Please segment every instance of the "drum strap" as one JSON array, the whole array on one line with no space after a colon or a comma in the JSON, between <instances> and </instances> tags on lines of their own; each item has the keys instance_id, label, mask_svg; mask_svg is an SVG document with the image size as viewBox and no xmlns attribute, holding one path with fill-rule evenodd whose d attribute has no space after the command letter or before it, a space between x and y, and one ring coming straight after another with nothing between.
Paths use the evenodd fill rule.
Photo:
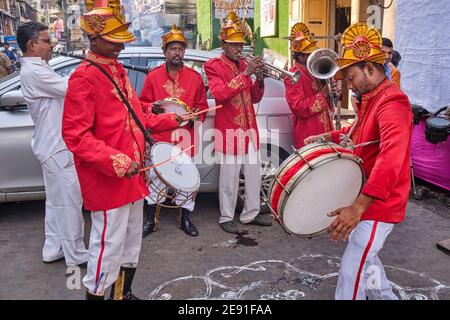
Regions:
<instances>
[{"instance_id":1,"label":"drum strap","mask_svg":"<svg viewBox=\"0 0 450 320\"><path fill-rule=\"evenodd\" d=\"M379 143L380 140L377 140L365 142L358 144L355 145L351 138L351 136L355 128L358 121L358 117L356 116L354 123L350 130L348 134L341 134L339 138L340 142L339 144L340 146L350 150L353 150L360 147L364 147L368 145Z\"/></svg>"},{"instance_id":2,"label":"drum strap","mask_svg":"<svg viewBox=\"0 0 450 320\"><path fill-rule=\"evenodd\" d=\"M142 132L144 136L145 141L151 145L155 144L154 143L154 141L150 138L151 132L149 129L145 129L130 104L128 100L124 95L122 91L112 77L98 64L90 60L86 59L84 60L88 62L97 68L111 81L119 95L122 101L126 106L129 112L137 125Z\"/></svg>"}]
</instances>

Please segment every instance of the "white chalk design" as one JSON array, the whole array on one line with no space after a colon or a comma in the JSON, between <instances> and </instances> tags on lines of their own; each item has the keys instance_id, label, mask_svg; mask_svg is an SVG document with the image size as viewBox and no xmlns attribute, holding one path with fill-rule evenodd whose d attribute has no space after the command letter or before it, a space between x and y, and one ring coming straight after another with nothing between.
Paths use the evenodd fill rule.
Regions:
<instances>
[{"instance_id":1,"label":"white chalk design","mask_svg":"<svg viewBox=\"0 0 450 320\"><path fill-rule=\"evenodd\" d=\"M207 271L205 275L201 276L190 275L172 279L161 284L148 295L147 300L168 300L172 299L203 300L211 299L218 300L246 300L250 299L271 300L326 299L331 299L335 297L330 295L330 290L334 294L334 288L340 263L340 257L315 254L301 256L289 262L278 260L259 260L243 266L222 266ZM439 292L444 289L450 290L450 286L430 277L421 271L421 273L394 266L384 265L389 278L393 280L404 272L409 283L419 283L423 286L407 286L391 282L395 293L403 300L439 300ZM329 272L325 274L318 274L309 270L317 269L318 265ZM335 278L331 283L324 283L331 278ZM320 294L325 289L327 293Z\"/></svg>"}]
</instances>

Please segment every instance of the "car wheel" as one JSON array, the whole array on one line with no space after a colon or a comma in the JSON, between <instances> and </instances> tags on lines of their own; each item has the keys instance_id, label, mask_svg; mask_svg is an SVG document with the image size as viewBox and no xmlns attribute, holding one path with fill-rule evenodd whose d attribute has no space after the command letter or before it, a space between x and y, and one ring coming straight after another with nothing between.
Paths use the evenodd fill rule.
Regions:
<instances>
[{"instance_id":1,"label":"car wheel","mask_svg":"<svg viewBox=\"0 0 450 320\"><path fill-rule=\"evenodd\" d=\"M285 150L281 148L277 148L278 152L273 152L274 148L276 148L271 145L261 146L261 189L260 198L261 203L260 212L263 213L270 213L269 207L264 203L264 199L267 199L269 195L269 188L273 178L282 162L288 158L289 154ZM238 196L236 209L236 213L241 213L243 209L245 201L245 180L243 172L243 168L241 168Z\"/></svg>"}]
</instances>

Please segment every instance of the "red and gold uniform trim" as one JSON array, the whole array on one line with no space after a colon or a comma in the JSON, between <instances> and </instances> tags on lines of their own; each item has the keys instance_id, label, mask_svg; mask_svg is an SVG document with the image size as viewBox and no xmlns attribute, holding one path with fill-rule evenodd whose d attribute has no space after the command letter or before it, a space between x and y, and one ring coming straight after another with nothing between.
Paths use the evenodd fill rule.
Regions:
<instances>
[{"instance_id":1,"label":"red and gold uniform trim","mask_svg":"<svg viewBox=\"0 0 450 320\"><path fill-rule=\"evenodd\" d=\"M112 160L112 165L117 176L121 178L124 177L131 163L131 159L126 155L124 154L119 154L115 155L111 155L110 157Z\"/></svg>"}]
</instances>

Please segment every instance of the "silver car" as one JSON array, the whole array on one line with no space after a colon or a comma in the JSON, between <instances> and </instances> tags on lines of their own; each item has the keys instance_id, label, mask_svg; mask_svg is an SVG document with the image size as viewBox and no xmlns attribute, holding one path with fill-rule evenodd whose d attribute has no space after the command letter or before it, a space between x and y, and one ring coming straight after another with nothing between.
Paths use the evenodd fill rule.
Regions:
<instances>
[{"instance_id":1,"label":"silver car","mask_svg":"<svg viewBox=\"0 0 450 320\"><path fill-rule=\"evenodd\" d=\"M45 198L44 186L41 168L32 151L30 144L34 126L20 88L19 72L0 79L0 202L39 200ZM267 195L268 184L279 165L291 153L293 144L291 112L285 99L284 85L282 81L269 78L265 80L265 94L260 103L254 105L261 136L262 178L262 198ZM119 59L123 63L153 68L163 63L165 59L161 49L152 47L127 47L122 53ZM218 188L219 165L209 163L201 163L197 165L201 178L200 192L216 192ZM187 49L185 55L185 64L193 68L202 75L207 86L207 81L203 71L203 65L207 60L219 56L221 52L195 50ZM80 62L79 59L59 56L51 60L50 64L55 71L62 76L69 76ZM133 70L127 70L130 80L139 96L146 74ZM202 126L203 131L213 128L215 111L211 110L208 114L206 119ZM214 106L215 102L208 89L208 102L210 106ZM239 194L239 202L242 203L244 192L242 179L242 187ZM212 141L202 141L203 149Z\"/></svg>"}]
</instances>

